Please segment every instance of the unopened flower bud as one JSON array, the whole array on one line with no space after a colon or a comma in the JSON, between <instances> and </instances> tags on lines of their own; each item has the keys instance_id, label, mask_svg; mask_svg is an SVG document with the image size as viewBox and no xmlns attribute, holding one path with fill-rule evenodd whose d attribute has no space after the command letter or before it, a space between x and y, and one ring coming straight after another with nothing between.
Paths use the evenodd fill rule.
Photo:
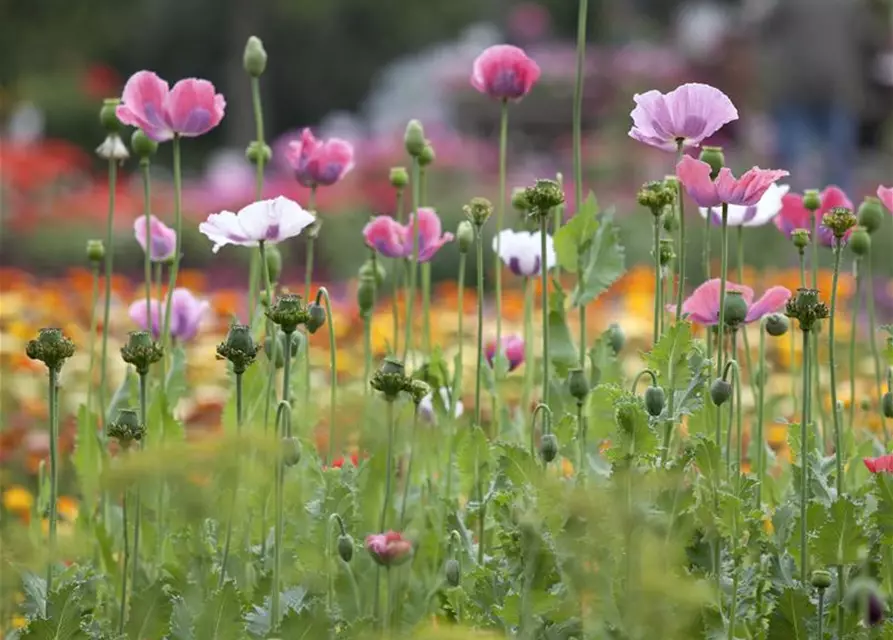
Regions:
<instances>
[{"instance_id":1,"label":"unopened flower bud","mask_svg":"<svg viewBox=\"0 0 893 640\"><path fill-rule=\"evenodd\" d=\"M278 297L275 303L266 313L267 317L274 323L280 326L285 333L292 333L296 330L298 325L306 323L309 318L309 313L307 307L300 296L295 294L285 294Z\"/></svg>"},{"instance_id":2,"label":"unopened flower bud","mask_svg":"<svg viewBox=\"0 0 893 640\"><path fill-rule=\"evenodd\" d=\"M131 149L135 156L141 159L147 159L156 154L158 147L158 143L147 136L142 129L136 129L131 136Z\"/></svg>"},{"instance_id":3,"label":"unopened flower bud","mask_svg":"<svg viewBox=\"0 0 893 640\"><path fill-rule=\"evenodd\" d=\"M852 252L857 256L864 256L869 253L871 246L871 238L865 226L858 226L853 229L849 239L849 246Z\"/></svg>"},{"instance_id":4,"label":"unopened flower bud","mask_svg":"<svg viewBox=\"0 0 893 640\"><path fill-rule=\"evenodd\" d=\"M260 348L254 342L250 329L247 325L233 324L230 328L225 341L219 344L217 348L217 355L228 360L233 364L233 372L238 375L243 373L253 363Z\"/></svg>"},{"instance_id":5,"label":"unopened flower bud","mask_svg":"<svg viewBox=\"0 0 893 640\"><path fill-rule=\"evenodd\" d=\"M810 232L806 229L795 229L791 234L791 239L795 247L801 251L809 246L810 238Z\"/></svg>"},{"instance_id":6,"label":"unopened flower bud","mask_svg":"<svg viewBox=\"0 0 893 640\"><path fill-rule=\"evenodd\" d=\"M309 316L305 324L307 331L311 334L313 334L326 323L326 312L323 306L316 302L312 302L308 307L308 312Z\"/></svg>"},{"instance_id":7,"label":"unopened flower bud","mask_svg":"<svg viewBox=\"0 0 893 640\"><path fill-rule=\"evenodd\" d=\"M86 249L88 260L96 264L101 263L105 257L105 251L103 241L97 239L87 240Z\"/></svg>"},{"instance_id":8,"label":"unopened flower bud","mask_svg":"<svg viewBox=\"0 0 893 640\"><path fill-rule=\"evenodd\" d=\"M512 207L516 210L522 213L528 213L530 208L530 204L526 196L526 189L519 187L514 189L513 190L511 200Z\"/></svg>"},{"instance_id":9,"label":"unopened flower bud","mask_svg":"<svg viewBox=\"0 0 893 640\"><path fill-rule=\"evenodd\" d=\"M668 265L676 256L674 249L674 243L672 238L660 238L659 243L659 264L664 267Z\"/></svg>"},{"instance_id":10,"label":"unopened flower bud","mask_svg":"<svg viewBox=\"0 0 893 640\"><path fill-rule=\"evenodd\" d=\"M284 367L285 359L285 353L286 343L290 348L289 358L293 358L298 354L303 338L303 334L299 332L288 334L282 332L276 333L276 343L268 336L264 341L264 345L263 349L268 359L275 359L274 363L275 369L280 369Z\"/></svg>"},{"instance_id":11,"label":"unopened flower bud","mask_svg":"<svg viewBox=\"0 0 893 640\"><path fill-rule=\"evenodd\" d=\"M662 217L662 223L664 231L671 234L676 232L679 227L679 219L674 207L667 207Z\"/></svg>"},{"instance_id":12,"label":"unopened flower bud","mask_svg":"<svg viewBox=\"0 0 893 640\"><path fill-rule=\"evenodd\" d=\"M383 283L387 274L385 268L378 259L371 258L366 260L360 268L358 273L359 279L368 278L372 278L377 286L381 286Z\"/></svg>"},{"instance_id":13,"label":"unopened flower bud","mask_svg":"<svg viewBox=\"0 0 893 640\"><path fill-rule=\"evenodd\" d=\"M804 191L802 202L804 207L809 211L814 212L821 208L821 197L819 192L814 189Z\"/></svg>"},{"instance_id":14,"label":"unopened flower bud","mask_svg":"<svg viewBox=\"0 0 893 640\"><path fill-rule=\"evenodd\" d=\"M722 147L714 146L703 146L700 153L699 158L701 161L707 163L711 168L711 180L716 180L720 170L725 166L725 161Z\"/></svg>"},{"instance_id":15,"label":"unopened flower bud","mask_svg":"<svg viewBox=\"0 0 893 640\"><path fill-rule=\"evenodd\" d=\"M459 586L461 578L461 572L459 562L455 559L449 559L445 564L444 571L447 584L452 587L456 587Z\"/></svg>"},{"instance_id":16,"label":"unopened flower bud","mask_svg":"<svg viewBox=\"0 0 893 640\"><path fill-rule=\"evenodd\" d=\"M416 119L413 119L408 122L404 136L404 143L407 153L414 158L419 158L424 151L426 144L423 127L420 121Z\"/></svg>"},{"instance_id":17,"label":"unopened flower bud","mask_svg":"<svg viewBox=\"0 0 893 640\"><path fill-rule=\"evenodd\" d=\"M609 343L616 357L619 354L625 344L625 335L621 327L616 323L612 323L608 328L606 332Z\"/></svg>"},{"instance_id":18,"label":"unopened flower bud","mask_svg":"<svg viewBox=\"0 0 893 640\"><path fill-rule=\"evenodd\" d=\"M864 227L869 234L873 233L882 225L885 215L880 200L874 197L866 197L858 209L858 224Z\"/></svg>"},{"instance_id":19,"label":"unopened flower bud","mask_svg":"<svg viewBox=\"0 0 893 640\"><path fill-rule=\"evenodd\" d=\"M765 323L766 332L771 336L778 337L785 335L789 328L789 322L787 317L779 313L773 313L766 316Z\"/></svg>"},{"instance_id":20,"label":"unopened flower bud","mask_svg":"<svg viewBox=\"0 0 893 640\"><path fill-rule=\"evenodd\" d=\"M352 560L354 548L354 539L349 535L343 534L339 536L337 543L338 554L344 562L348 563Z\"/></svg>"},{"instance_id":21,"label":"unopened flower bud","mask_svg":"<svg viewBox=\"0 0 893 640\"><path fill-rule=\"evenodd\" d=\"M397 167L391 167L389 174L389 179L390 183L394 188L399 189L405 188L409 182L409 176L405 167L399 166Z\"/></svg>"},{"instance_id":22,"label":"unopened flower bud","mask_svg":"<svg viewBox=\"0 0 893 640\"><path fill-rule=\"evenodd\" d=\"M820 300L819 293L816 289L800 288L785 304L785 315L790 318L797 318L801 331L810 331L815 329L817 321L827 318L830 312L826 304Z\"/></svg>"},{"instance_id":23,"label":"unopened flower bud","mask_svg":"<svg viewBox=\"0 0 893 640\"><path fill-rule=\"evenodd\" d=\"M121 356L125 363L132 364L139 375L146 375L149 371L151 365L160 360L163 356L163 349L160 344L153 340L152 336L147 331L134 331L129 333L128 341L121 349Z\"/></svg>"},{"instance_id":24,"label":"unopened flower bud","mask_svg":"<svg viewBox=\"0 0 893 640\"><path fill-rule=\"evenodd\" d=\"M251 142L246 146L245 157L251 164L256 165L261 162L265 165L269 164L272 158L272 150L267 144L259 144L256 140Z\"/></svg>"},{"instance_id":25,"label":"unopened flower bud","mask_svg":"<svg viewBox=\"0 0 893 640\"><path fill-rule=\"evenodd\" d=\"M28 342L25 350L27 356L31 359L43 362L47 368L58 372L66 360L74 354L75 348L73 341L63 335L62 330L57 328L43 328L39 330L37 338Z\"/></svg>"},{"instance_id":26,"label":"unopened flower bud","mask_svg":"<svg viewBox=\"0 0 893 640\"><path fill-rule=\"evenodd\" d=\"M411 397L413 402L417 407L427 395L431 394L431 386L422 380L414 379L410 381L407 389Z\"/></svg>"},{"instance_id":27,"label":"unopened flower bud","mask_svg":"<svg viewBox=\"0 0 893 640\"><path fill-rule=\"evenodd\" d=\"M253 35L248 38L243 55L243 66L245 70L250 76L255 78L259 77L264 73L268 58L262 42L258 37Z\"/></svg>"},{"instance_id":28,"label":"unopened flower bud","mask_svg":"<svg viewBox=\"0 0 893 640\"><path fill-rule=\"evenodd\" d=\"M548 217L554 207L561 205L565 202L565 195L560 185L555 180L541 179L536 181L535 185L525 190L525 197L529 205L529 215L534 218L541 219Z\"/></svg>"},{"instance_id":29,"label":"unopened flower bud","mask_svg":"<svg viewBox=\"0 0 893 640\"><path fill-rule=\"evenodd\" d=\"M488 199L480 197L474 197L468 204L463 207L466 219L478 228L482 227L493 212L493 205Z\"/></svg>"},{"instance_id":30,"label":"unopened flower bud","mask_svg":"<svg viewBox=\"0 0 893 640\"><path fill-rule=\"evenodd\" d=\"M713 403L717 406L721 406L731 397L732 389L731 383L721 378L717 378L712 384L709 391Z\"/></svg>"},{"instance_id":31,"label":"unopened flower bud","mask_svg":"<svg viewBox=\"0 0 893 640\"><path fill-rule=\"evenodd\" d=\"M657 417L660 416L664 409L666 397L663 388L659 386L649 386L646 390L644 396L644 401L647 412L653 417Z\"/></svg>"},{"instance_id":32,"label":"unopened flower bud","mask_svg":"<svg viewBox=\"0 0 893 640\"><path fill-rule=\"evenodd\" d=\"M831 586L832 579L831 574L825 570L817 570L812 572L811 581L812 586L820 590L824 590Z\"/></svg>"},{"instance_id":33,"label":"unopened flower bud","mask_svg":"<svg viewBox=\"0 0 893 640\"><path fill-rule=\"evenodd\" d=\"M823 226L831 230L837 240L843 239L852 228L857 225L857 220L851 209L843 207L834 207L825 214L822 219Z\"/></svg>"},{"instance_id":34,"label":"unopened flower bud","mask_svg":"<svg viewBox=\"0 0 893 640\"><path fill-rule=\"evenodd\" d=\"M736 327L745 321L748 310L748 305L740 291L728 290L725 296L724 321L727 326Z\"/></svg>"},{"instance_id":35,"label":"unopened flower bud","mask_svg":"<svg viewBox=\"0 0 893 640\"><path fill-rule=\"evenodd\" d=\"M584 370L578 367L570 370L568 376L568 384L570 395L580 403L586 398L589 393L589 382L586 377Z\"/></svg>"},{"instance_id":36,"label":"unopened flower bud","mask_svg":"<svg viewBox=\"0 0 893 640\"><path fill-rule=\"evenodd\" d=\"M456 237L460 254L467 254L474 242L474 230L472 224L467 220L462 220L457 227Z\"/></svg>"},{"instance_id":37,"label":"unopened flower bud","mask_svg":"<svg viewBox=\"0 0 893 640\"><path fill-rule=\"evenodd\" d=\"M94 150L99 157L108 160L124 161L129 157L129 153L125 145L118 134L108 134L105 140Z\"/></svg>"},{"instance_id":38,"label":"unopened flower bud","mask_svg":"<svg viewBox=\"0 0 893 640\"><path fill-rule=\"evenodd\" d=\"M671 188L663 181L652 181L643 185L637 193L637 201L640 205L649 209L654 217L660 217L664 212L665 208L675 202L676 194L675 189Z\"/></svg>"},{"instance_id":39,"label":"unopened flower bud","mask_svg":"<svg viewBox=\"0 0 893 640\"><path fill-rule=\"evenodd\" d=\"M881 405L883 414L886 418L893 418L893 392L888 391L882 395Z\"/></svg>"},{"instance_id":40,"label":"unopened flower bud","mask_svg":"<svg viewBox=\"0 0 893 640\"><path fill-rule=\"evenodd\" d=\"M366 317L370 314L374 306L375 300L375 290L376 288L374 278L370 277L361 277L359 281L357 292L357 301L361 316Z\"/></svg>"},{"instance_id":41,"label":"unopened flower bud","mask_svg":"<svg viewBox=\"0 0 893 640\"><path fill-rule=\"evenodd\" d=\"M282 461L285 466L290 467L297 465L300 461L301 457L301 448L300 443L296 437L283 437L281 441L281 449Z\"/></svg>"},{"instance_id":42,"label":"unopened flower bud","mask_svg":"<svg viewBox=\"0 0 893 640\"><path fill-rule=\"evenodd\" d=\"M558 453L558 440L554 433L547 433L542 436L539 449L540 455L544 462L548 463L555 459Z\"/></svg>"},{"instance_id":43,"label":"unopened flower bud","mask_svg":"<svg viewBox=\"0 0 893 640\"><path fill-rule=\"evenodd\" d=\"M401 392L405 391L410 381L405 375L405 370L402 362L393 358L385 358L380 367L373 376L370 382L372 388L384 394L386 400L393 402Z\"/></svg>"},{"instance_id":44,"label":"unopened flower bud","mask_svg":"<svg viewBox=\"0 0 893 640\"><path fill-rule=\"evenodd\" d=\"M870 399L864 396L860 401L859 407L861 411L870 411L872 407L872 403Z\"/></svg>"},{"instance_id":45,"label":"unopened flower bud","mask_svg":"<svg viewBox=\"0 0 893 640\"><path fill-rule=\"evenodd\" d=\"M270 283L277 283L281 274L282 268L282 258L281 253L276 245L271 245L266 247L264 252L265 256L265 264L269 278Z\"/></svg>"},{"instance_id":46,"label":"unopened flower bud","mask_svg":"<svg viewBox=\"0 0 893 640\"><path fill-rule=\"evenodd\" d=\"M106 428L106 432L109 437L115 438L124 449L129 449L134 441L139 441L144 437L145 431L145 426L141 422L137 411L130 409L121 409L118 413L116 419L108 424Z\"/></svg>"},{"instance_id":47,"label":"unopened flower bud","mask_svg":"<svg viewBox=\"0 0 893 640\"><path fill-rule=\"evenodd\" d=\"M421 167L426 167L434 163L436 157L434 149L430 141L426 141L426 143L421 153L418 158L419 163Z\"/></svg>"},{"instance_id":48,"label":"unopened flower bud","mask_svg":"<svg viewBox=\"0 0 893 640\"><path fill-rule=\"evenodd\" d=\"M104 99L100 112L100 123L107 134L120 134L123 128L122 124L117 117L116 112L116 107L120 104L120 100L116 98Z\"/></svg>"}]
</instances>

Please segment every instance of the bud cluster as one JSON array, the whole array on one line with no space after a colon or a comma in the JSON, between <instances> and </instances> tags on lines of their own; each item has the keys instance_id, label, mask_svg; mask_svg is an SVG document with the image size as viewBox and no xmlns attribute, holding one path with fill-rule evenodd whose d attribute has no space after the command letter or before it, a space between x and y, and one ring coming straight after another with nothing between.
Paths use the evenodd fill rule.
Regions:
<instances>
[{"instance_id":1,"label":"bud cluster","mask_svg":"<svg viewBox=\"0 0 893 640\"><path fill-rule=\"evenodd\" d=\"M565 195L560 185L555 180L541 179L536 181L535 185L524 190L524 199L527 203L529 216L540 221L547 218L553 208L562 204L565 202Z\"/></svg>"},{"instance_id":2,"label":"bud cluster","mask_svg":"<svg viewBox=\"0 0 893 640\"><path fill-rule=\"evenodd\" d=\"M661 216L665 208L675 202L677 191L675 185L670 185L665 181L652 181L643 185L637 193L637 200L640 205L649 209L653 216L657 217Z\"/></svg>"},{"instance_id":3,"label":"bud cluster","mask_svg":"<svg viewBox=\"0 0 893 640\"><path fill-rule=\"evenodd\" d=\"M488 199L480 197L475 197L467 204L462 208L468 221L474 225L478 229L482 227L493 212L493 205Z\"/></svg>"},{"instance_id":4,"label":"bud cluster","mask_svg":"<svg viewBox=\"0 0 893 640\"><path fill-rule=\"evenodd\" d=\"M132 364L139 375L146 375L149 371L150 366L161 359L163 356L163 348L160 344L153 340L150 334L144 331L135 331L129 333L128 342L121 349L121 356L125 363Z\"/></svg>"},{"instance_id":5,"label":"bud cluster","mask_svg":"<svg viewBox=\"0 0 893 640\"><path fill-rule=\"evenodd\" d=\"M253 363L260 348L254 342L250 329L247 325L233 324L230 328L225 341L219 344L217 348L217 355L228 360L233 364L233 372L238 375L243 373Z\"/></svg>"},{"instance_id":6,"label":"bud cluster","mask_svg":"<svg viewBox=\"0 0 893 640\"><path fill-rule=\"evenodd\" d=\"M822 221L823 226L831 230L835 238L839 241L846 237L847 233L857 224L857 218L851 209L843 207L834 207L823 216Z\"/></svg>"},{"instance_id":7,"label":"bud cluster","mask_svg":"<svg viewBox=\"0 0 893 640\"><path fill-rule=\"evenodd\" d=\"M829 316L829 310L826 304L819 299L818 291L815 289L800 288L793 297L786 302L785 313L786 317L797 319L801 330L806 331L812 330L816 322Z\"/></svg>"},{"instance_id":8,"label":"bud cluster","mask_svg":"<svg viewBox=\"0 0 893 640\"><path fill-rule=\"evenodd\" d=\"M61 329L53 328L43 328L39 330L37 339L29 341L26 346L26 354L30 359L42 361L47 368L58 372L66 360L74 354L75 348L73 341L63 335Z\"/></svg>"},{"instance_id":9,"label":"bud cluster","mask_svg":"<svg viewBox=\"0 0 893 640\"><path fill-rule=\"evenodd\" d=\"M306 324L310 319L310 313L301 296L294 294L284 294L279 296L273 306L267 310L266 315L273 323L279 325L286 334L293 333L299 325Z\"/></svg>"},{"instance_id":10,"label":"bud cluster","mask_svg":"<svg viewBox=\"0 0 893 640\"><path fill-rule=\"evenodd\" d=\"M145 436L145 425L143 425L136 411L131 409L120 409L115 420L107 425L106 432L109 437L115 438L124 449L129 449L134 441L138 442Z\"/></svg>"}]
</instances>

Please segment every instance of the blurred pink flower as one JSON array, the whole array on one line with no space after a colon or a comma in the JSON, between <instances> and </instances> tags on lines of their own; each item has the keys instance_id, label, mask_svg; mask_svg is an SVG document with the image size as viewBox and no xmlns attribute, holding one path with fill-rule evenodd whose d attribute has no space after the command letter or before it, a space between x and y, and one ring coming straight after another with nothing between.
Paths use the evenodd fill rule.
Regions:
<instances>
[{"instance_id":1,"label":"blurred pink flower","mask_svg":"<svg viewBox=\"0 0 893 640\"><path fill-rule=\"evenodd\" d=\"M522 337L513 334L501 337L501 351L508 361L509 365L509 371L512 371L520 366L524 362L525 350L525 344ZM485 357L492 368L496 352L496 344L495 340L491 340L487 345L485 349Z\"/></svg>"},{"instance_id":2,"label":"blurred pink flower","mask_svg":"<svg viewBox=\"0 0 893 640\"><path fill-rule=\"evenodd\" d=\"M684 147L696 147L726 124L738 119L738 112L728 97L721 91L709 85L689 82L666 94L653 90L633 96L636 106L631 113L633 125L629 132L629 136L643 143L668 151L675 151L680 141Z\"/></svg>"},{"instance_id":3,"label":"blurred pink flower","mask_svg":"<svg viewBox=\"0 0 893 640\"><path fill-rule=\"evenodd\" d=\"M540 77L540 68L522 49L509 45L496 45L488 48L475 59L471 79L472 86L478 91L496 99L505 100L518 100L526 95Z\"/></svg>"},{"instance_id":4,"label":"blurred pink flower","mask_svg":"<svg viewBox=\"0 0 893 640\"><path fill-rule=\"evenodd\" d=\"M241 209L238 214L228 211L209 215L206 221L199 224L199 231L215 243L212 250L215 254L223 245L232 244L242 246L257 246L260 241L273 244L298 235L305 228L315 221L314 216L305 210L297 203L281 196L274 199L255 202Z\"/></svg>"},{"instance_id":5,"label":"blurred pink flower","mask_svg":"<svg viewBox=\"0 0 893 640\"><path fill-rule=\"evenodd\" d=\"M363 234L367 245L388 258L408 258L413 256L414 232L414 216L412 213L407 224L403 225L389 216L377 216L364 227ZM428 262L444 244L453 240L453 233L442 233L441 221L432 208L419 208L419 263Z\"/></svg>"},{"instance_id":6,"label":"blurred pink flower","mask_svg":"<svg viewBox=\"0 0 893 640\"><path fill-rule=\"evenodd\" d=\"M394 531L378 534L370 534L365 539L365 546L375 562L384 566L393 566L401 564L410 558L413 549L412 542L404 538L402 534Z\"/></svg>"},{"instance_id":7,"label":"blurred pink flower","mask_svg":"<svg viewBox=\"0 0 893 640\"><path fill-rule=\"evenodd\" d=\"M715 207L725 203L732 205L753 206L757 204L772 184L782 177L790 175L784 170L761 169L755 166L736 180L727 166L721 169L715 182L711 179L711 166L686 154L677 165L676 173L691 198L701 207Z\"/></svg>"},{"instance_id":8,"label":"blurred pink flower","mask_svg":"<svg viewBox=\"0 0 893 640\"><path fill-rule=\"evenodd\" d=\"M812 214L803 204L803 195L788 193L782 197L782 211L773 219L777 228L789 237L797 229L805 229L811 232L812 226ZM820 194L821 206L816 212L819 222L830 209L836 207L853 208L853 203L840 188L832 185L825 188ZM832 247L834 243L833 232L822 225L818 225L818 240L823 246Z\"/></svg>"},{"instance_id":9,"label":"blurred pink flower","mask_svg":"<svg viewBox=\"0 0 893 640\"><path fill-rule=\"evenodd\" d=\"M217 126L223 118L226 103L222 94L215 93L214 85L206 80L191 78L180 80L170 90L168 83L153 72L143 70L132 75L124 86L121 103L116 110L118 118L125 124L140 128L152 139L158 142L170 140L176 135L184 137L196 137L206 133Z\"/></svg>"},{"instance_id":10,"label":"blurred pink flower","mask_svg":"<svg viewBox=\"0 0 893 640\"><path fill-rule=\"evenodd\" d=\"M182 341L187 341L191 339L197 334L202 318L210 306L208 301L197 299L187 288L175 288L171 295L171 317L170 326L171 336ZM148 331L158 340L164 319L164 303L157 300L150 300L148 315L146 310L147 303L145 299L140 299L131 304L129 308L129 316L141 330ZM146 322L151 316L151 328Z\"/></svg>"},{"instance_id":11,"label":"blurred pink flower","mask_svg":"<svg viewBox=\"0 0 893 640\"><path fill-rule=\"evenodd\" d=\"M163 262L173 257L176 249L176 232L162 222L154 215L150 215L149 219L151 238L149 244L150 259L154 262ZM147 250L146 219L144 214L134 221L134 231L136 239L145 252Z\"/></svg>"},{"instance_id":12,"label":"blurred pink flower","mask_svg":"<svg viewBox=\"0 0 893 640\"><path fill-rule=\"evenodd\" d=\"M708 326L716 325L719 321L721 280L716 278L706 281L701 285L683 302L682 311L691 321ZM750 323L760 319L766 315L780 310L791 296L791 292L785 287L777 286L769 288L761 298L754 302L754 292L750 287L726 281L726 291L735 291L740 292L748 308L744 323ZM675 313L676 305L667 305L668 312Z\"/></svg>"},{"instance_id":13,"label":"blurred pink flower","mask_svg":"<svg viewBox=\"0 0 893 640\"><path fill-rule=\"evenodd\" d=\"M331 138L325 141L316 139L309 128L305 128L302 132L299 140L291 141L286 152L286 157L299 183L305 187L330 186L341 180L354 166L354 149L350 143L340 138Z\"/></svg>"},{"instance_id":14,"label":"blurred pink flower","mask_svg":"<svg viewBox=\"0 0 893 640\"><path fill-rule=\"evenodd\" d=\"M877 191L877 196L888 210L893 214L893 187L886 187L879 185Z\"/></svg>"},{"instance_id":15,"label":"blurred pink flower","mask_svg":"<svg viewBox=\"0 0 893 640\"><path fill-rule=\"evenodd\" d=\"M893 454L891 454L873 458L863 458L863 462L869 471L874 474L881 473L888 473L893 474Z\"/></svg>"}]
</instances>

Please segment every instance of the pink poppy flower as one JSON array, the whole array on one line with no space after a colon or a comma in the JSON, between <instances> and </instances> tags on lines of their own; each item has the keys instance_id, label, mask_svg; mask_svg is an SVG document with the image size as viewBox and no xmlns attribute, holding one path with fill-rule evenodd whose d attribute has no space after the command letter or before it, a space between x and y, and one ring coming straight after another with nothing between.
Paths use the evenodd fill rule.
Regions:
<instances>
[{"instance_id":1,"label":"pink poppy flower","mask_svg":"<svg viewBox=\"0 0 893 640\"><path fill-rule=\"evenodd\" d=\"M523 338L517 335L508 335L501 338L502 347L501 351L508 361L509 365L509 371L512 371L520 366L524 362L525 352L525 344ZM494 365L494 360L496 352L496 344L495 340L491 340L486 346L485 351L485 356L491 367Z\"/></svg>"},{"instance_id":2,"label":"pink poppy flower","mask_svg":"<svg viewBox=\"0 0 893 640\"><path fill-rule=\"evenodd\" d=\"M716 278L707 281L701 285L683 302L682 313L694 322L707 326L717 325L719 321L721 280ZM750 323L760 319L766 315L781 310L792 294L786 287L776 286L769 288L760 299L754 302L754 292L750 287L726 281L726 291L739 291L747 305L748 309L744 323ZM676 305L667 305L666 309L672 313L676 312Z\"/></svg>"},{"instance_id":3,"label":"pink poppy flower","mask_svg":"<svg viewBox=\"0 0 893 640\"><path fill-rule=\"evenodd\" d=\"M290 199L281 196L274 199L255 202L241 209L237 214L227 211L211 215L199 225L199 231L215 243L212 250L215 254L223 245L257 246L261 240L271 245L298 235L305 228L315 221L314 216Z\"/></svg>"},{"instance_id":4,"label":"pink poppy flower","mask_svg":"<svg viewBox=\"0 0 893 640\"><path fill-rule=\"evenodd\" d=\"M148 137L157 142L162 142L172 139L176 135L184 137L196 137L206 133L217 126L223 118L226 104L223 95L215 93L214 85L207 80L192 78L180 80L170 90L168 83L153 72L143 70L132 75L124 86L120 105L116 108L116 114L122 123L142 129Z\"/></svg>"},{"instance_id":5,"label":"pink poppy flower","mask_svg":"<svg viewBox=\"0 0 893 640\"><path fill-rule=\"evenodd\" d=\"M685 147L696 147L727 123L738 119L738 112L728 97L721 91L709 85L689 82L666 94L653 90L633 96L636 106L631 113L633 124L628 135L641 142L668 151L675 151L680 142Z\"/></svg>"},{"instance_id":6,"label":"pink poppy flower","mask_svg":"<svg viewBox=\"0 0 893 640\"><path fill-rule=\"evenodd\" d=\"M341 180L354 166L354 150L352 144L340 138L331 138L325 141L316 139L309 128L305 128L302 132L299 140L291 141L286 152L286 157L299 183L305 187L330 186Z\"/></svg>"},{"instance_id":7,"label":"pink poppy flower","mask_svg":"<svg viewBox=\"0 0 893 640\"><path fill-rule=\"evenodd\" d=\"M880 473L888 473L893 474L893 454L890 454L873 458L864 458L863 462L870 472L875 474Z\"/></svg>"},{"instance_id":8,"label":"pink poppy flower","mask_svg":"<svg viewBox=\"0 0 893 640\"><path fill-rule=\"evenodd\" d=\"M707 163L686 155L679 162L676 169L677 176L685 188L689 196L701 207L716 207L726 203L730 205L752 206L757 205L770 186L782 177L790 174L784 170L765 170L754 166L737 180L726 166L721 169L715 181L711 179L711 167Z\"/></svg>"},{"instance_id":9,"label":"pink poppy flower","mask_svg":"<svg viewBox=\"0 0 893 640\"><path fill-rule=\"evenodd\" d=\"M782 210L774 219L776 227L790 238L794 230L799 229L812 230L812 213L804 207L802 195L788 193L782 197ZM840 188L832 185L825 188L820 195L821 206L816 212L819 222L829 210L835 207L853 208L853 203ZM819 224L818 229L818 240L823 246L830 247L834 246L834 237L832 231Z\"/></svg>"},{"instance_id":10,"label":"pink poppy flower","mask_svg":"<svg viewBox=\"0 0 893 640\"><path fill-rule=\"evenodd\" d=\"M496 45L488 48L475 59L470 83L476 90L493 98L501 100L518 100L527 95L540 76L540 68L522 49L509 45Z\"/></svg>"},{"instance_id":11,"label":"pink poppy flower","mask_svg":"<svg viewBox=\"0 0 893 640\"><path fill-rule=\"evenodd\" d=\"M878 186L877 192L877 196L888 210L893 214L893 187Z\"/></svg>"},{"instance_id":12,"label":"pink poppy flower","mask_svg":"<svg viewBox=\"0 0 893 640\"><path fill-rule=\"evenodd\" d=\"M152 214L149 219L151 237L148 244L151 262L163 262L173 258L176 248L176 232ZM134 230L136 239L145 252L147 250L146 217L142 215L134 221Z\"/></svg>"},{"instance_id":13,"label":"pink poppy flower","mask_svg":"<svg viewBox=\"0 0 893 640\"><path fill-rule=\"evenodd\" d=\"M367 245L388 258L409 258L413 256L414 230L414 214L410 214L409 223L402 225L389 216L377 216L364 227L363 234ZM454 236L450 232L442 233L441 221L432 208L419 208L419 263L428 262L444 244L453 240Z\"/></svg>"},{"instance_id":14,"label":"pink poppy flower","mask_svg":"<svg viewBox=\"0 0 893 640\"><path fill-rule=\"evenodd\" d=\"M210 307L209 301L197 299L187 288L175 288L171 296L171 317L170 326L171 336L182 341L187 341L193 338L197 334L202 318ZM130 317L141 330L148 331L158 340L164 320L164 303L157 300L151 300L149 304L149 316L151 320L151 326L147 325L146 299L140 299L131 304L129 311Z\"/></svg>"},{"instance_id":15,"label":"pink poppy flower","mask_svg":"<svg viewBox=\"0 0 893 640\"><path fill-rule=\"evenodd\" d=\"M365 546L375 562L384 566L395 566L401 564L410 558L413 548L412 542L404 538L402 534L394 531L389 531L385 533L368 535L365 539Z\"/></svg>"}]
</instances>

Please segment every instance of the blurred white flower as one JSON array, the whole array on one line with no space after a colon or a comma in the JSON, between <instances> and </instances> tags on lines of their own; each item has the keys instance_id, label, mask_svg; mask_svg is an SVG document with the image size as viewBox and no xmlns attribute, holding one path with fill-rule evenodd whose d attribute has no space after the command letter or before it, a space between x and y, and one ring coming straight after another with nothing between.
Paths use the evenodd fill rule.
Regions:
<instances>
[{"instance_id":1,"label":"blurred white flower","mask_svg":"<svg viewBox=\"0 0 893 640\"><path fill-rule=\"evenodd\" d=\"M534 232L503 230L494 238L492 243L493 251L497 252L497 240L499 244L498 252L500 258L515 275L530 277L540 275L542 264L542 249L540 232ZM552 237L547 234L546 239L546 270L552 269L556 262L556 256Z\"/></svg>"},{"instance_id":2,"label":"blurred white flower","mask_svg":"<svg viewBox=\"0 0 893 640\"><path fill-rule=\"evenodd\" d=\"M436 421L436 413L434 408L433 393L429 393L423 398L419 404L419 412L425 420L432 423ZM440 398L444 406L448 409L451 403L450 391L448 387L440 387L439 392ZM464 412L464 404L457 398L455 407L454 418L458 418L462 416Z\"/></svg>"}]
</instances>

